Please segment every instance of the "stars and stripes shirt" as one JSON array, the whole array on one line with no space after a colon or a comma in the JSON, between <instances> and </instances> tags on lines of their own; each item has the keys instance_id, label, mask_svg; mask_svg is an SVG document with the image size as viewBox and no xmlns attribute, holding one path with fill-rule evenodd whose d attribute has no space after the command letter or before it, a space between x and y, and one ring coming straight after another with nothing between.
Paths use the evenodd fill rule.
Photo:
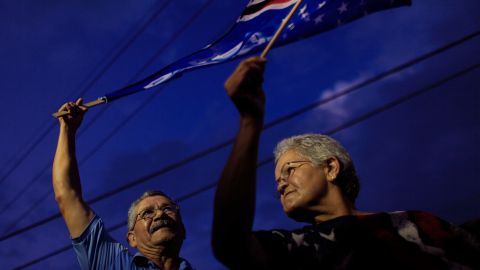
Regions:
<instances>
[{"instance_id":1,"label":"stars and stripes shirt","mask_svg":"<svg viewBox=\"0 0 480 270\"><path fill-rule=\"evenodd\" d=\"M382 213L360 216L346 216L340 217L314 225L307 226L293 231L281 230L258 231L254 233L267 255L270 265L269 269L420 269L424 270L433 269L480 269L480 244L474 236L464 230L426 212L414 211L401 211L403 212Z\"/></svg>"}]
</instances>

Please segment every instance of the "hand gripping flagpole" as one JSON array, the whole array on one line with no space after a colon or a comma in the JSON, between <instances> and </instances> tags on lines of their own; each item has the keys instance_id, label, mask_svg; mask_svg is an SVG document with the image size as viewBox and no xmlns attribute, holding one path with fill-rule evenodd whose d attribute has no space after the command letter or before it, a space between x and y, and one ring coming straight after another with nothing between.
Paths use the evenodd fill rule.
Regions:
<instances>
[{"instance_id":1,"label":"hand gripping flagpole","mask_svg":"<svg viewBox=\"0 0 480 270\"><path fill-rule=\"evenodd\" d=\"M283 20L280 26L272 38L264 49L260 57L265 58L268 53L273 46L275 42L278 38L290 20L291 18L298 9L300 5L302 2L302 0L298 0L289 13Z\"/></svg>"},{"instance_id":2,"label":"hand gripping flagpole","mask_svg":"<svg viewBox=\"0 0 480 270\"><path fill-rule=\"evenodd\" d=\"M107 98L105 97L101 97L96 100L83 104L81 105L88 108L89 108L102 104L107 103ZM57 118L70 114L70 111L60 111L62 112L57 112L52 114L53 116Z\"/></svg>"}]
</instances>

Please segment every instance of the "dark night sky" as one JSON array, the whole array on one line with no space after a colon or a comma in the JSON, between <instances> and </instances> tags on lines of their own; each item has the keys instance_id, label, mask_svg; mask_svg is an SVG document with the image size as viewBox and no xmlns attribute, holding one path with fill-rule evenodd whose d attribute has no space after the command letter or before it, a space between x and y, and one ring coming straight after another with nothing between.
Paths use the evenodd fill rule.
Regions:
<instances>
[{"instance_id":1,"label":"dark night sky","mask_svg":"<svg viewBox=\"0 0 480 270\"><path fill-rule=\"evenodd\" d=\"M57 134L56 120L50 115L64 102L81 96L91 100L149 74L177 59L203 47L223 34L237 18L248 1L193 0L189 1L78 0L64 1L0 0L0 75L1 125L0 186L0 235L4 235L58 213L51 186L51 169ZM356 123L333 134L351 152L363 186L356 206L367 211L426 210L457 224L480 217L480 153L480 70L476 68L399 104L359 121L363 116L403 97L480 63L480 37L475 37L446 51L349 94L274 125L263 132L259 160L270 158L274 145L283 137L306 132L327 132L352 121ZM78 137L78 152L84 195L87 201L234 137L239 117L223 90L223 82L239 61L191 72L166 85L90 110ZM377 13L329 32L273 50L269 56L264 87L267 95L266 122L270 122L440 47L480 30L480 2L476 0L414 1L412 6ZM91 205L109 227L125 222L129 204L146 189L161 189L177 199L216 182L231 147L225 147L192 162L184 164ZM28 231L0 241L1 269L12 269L70 244L69 236L62 219L56 219ZM197 269L224 269L212 256L209 244L214 188L180 202L188 233L181 255L190 260ZM275 194L272 162L258 168L258 193L255 229L299 227L283 214ZM72 248L33 265L28 269L78 269ZM124 244L126 225L112 232L113 236Z\"/></svg>"}]
</instances>

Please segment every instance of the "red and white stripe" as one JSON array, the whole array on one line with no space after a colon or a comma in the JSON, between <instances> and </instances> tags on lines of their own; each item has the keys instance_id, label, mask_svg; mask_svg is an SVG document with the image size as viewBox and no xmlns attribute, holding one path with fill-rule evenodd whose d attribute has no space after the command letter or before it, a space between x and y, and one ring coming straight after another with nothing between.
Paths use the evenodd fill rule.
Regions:
<instances>
[{"instance_id":1,"label":"red and white stripe","mask_svg":"<svg viewBox=\"0 0 480 270\"><path fill-rule=\"evenodd\" d=\"M296 3L298 1L296 0L251 0L247 6L244 12L240 18L239 17L238 21L247 21L252 19L260 15L266 11L275 9L277 10L286 8ZM253 12L249 12L248 9L254 9L256 5L257 6L263 6L264 4L264 7L260 9Z\"/></svg>"}]
</instances>

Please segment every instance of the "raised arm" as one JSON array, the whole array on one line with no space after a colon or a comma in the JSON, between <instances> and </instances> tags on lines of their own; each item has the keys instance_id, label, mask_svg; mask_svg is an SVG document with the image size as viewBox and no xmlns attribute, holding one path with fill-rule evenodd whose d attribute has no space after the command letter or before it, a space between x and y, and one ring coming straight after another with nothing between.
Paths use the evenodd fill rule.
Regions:
<instances>
[{"instance_id":1,"label":"raised arm","mask_svg":"<svg viewBox=\"0 0 480 270\"><path fill-rule=\"evenodd\" d=\"M90 208L83 202L80 179L75 151L76 147L76 139L75 141L76 132L80 125L87 108L82 106L82 100L78 99L75 103L71 102L64 104L58 111L70 110L72 114L59 118L60 128L57 147L53 165L53 185L55 197L68 229L72 238L79 237L94 215Z\"/></svg>"},{"instance_id":2,"label":"raised arm","mask_svg":"<svg viewBox=\"0 0 480 270\"><path fill-rule=\"evenodd\" d=\"M263 124L265 97L262 89L263 73L266 60L257 56L243 61L225 83L225 87L227 92L240 114L240 127L231 153L221 175L215 195L213 228L212 237L212 245L215 256L223 263L231 269L253 269L266 265L266 257L252 233L255 206L256 178L256 168L259 140Z\"/></svg>"}]
</instances>

